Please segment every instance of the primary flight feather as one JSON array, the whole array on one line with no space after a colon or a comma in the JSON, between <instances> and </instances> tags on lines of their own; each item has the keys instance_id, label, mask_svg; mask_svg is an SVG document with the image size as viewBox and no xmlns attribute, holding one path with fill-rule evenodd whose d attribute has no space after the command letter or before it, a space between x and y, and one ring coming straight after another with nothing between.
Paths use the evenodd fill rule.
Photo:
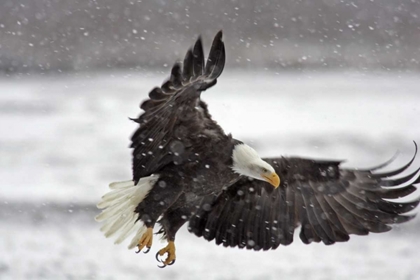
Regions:
<instances>
[{"instance_id":1,"label":"primary flight feather","mask_svg":"<svg viewBox=\"0 0 420 280\"><path fill-rule=\"evenodd\" d=\"M339 161L331 161L281 157L263 159L251 147L227 134L211 117L206 104L201 99L202 92L215 85L225 65L225 49L221 31L215 36L208 58L205 63L201 37L187 53L183 62L174 64L169 79L160 87L154 88L141 106L144 111L135 121L140 125L131 137L133 179L128 181L112 183L110 192L102 197L98 207L104 211L95 218L104 223L101 229L107 237L115 235L117 244L132 236L129 248L138 247L138 251L149 250L153 242L153 227L158 222L161 226L159 233L167 239L168 245L159 251L156 257L163 267L175 263L175 236L180 227L187 222L189 231L200 237L224 246L261 250L276 249L280 244L287 245L292 242L295 229L300 226L300 238L304 243L319 242L330 244L349 240L349 234L366 235L370 232L384 232L391 229L390 225L406 222L415 216L405 214L419 205L419 198L409 202L392 202L392 199L406 197L417 189L412 185L420 183L419 171L397 179L389 178L400 174L411 165L417 152L417 144L413 159L403 167L392 172L378 173L385 165L365 170L341 169ZM166 254L166 258L161 261L158 257Z\"/></svg>"}]
</instances>

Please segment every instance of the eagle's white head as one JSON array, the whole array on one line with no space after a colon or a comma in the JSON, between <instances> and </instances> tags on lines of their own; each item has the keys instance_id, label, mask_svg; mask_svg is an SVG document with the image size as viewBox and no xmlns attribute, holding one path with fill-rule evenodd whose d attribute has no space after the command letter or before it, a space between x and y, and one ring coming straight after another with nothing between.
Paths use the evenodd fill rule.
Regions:
<instances>
[{"instance_id":1,"label":"eagle's white head","mask_svg":"<svg viewBox=\"0 0 420 280\"><path fill-rule=\"evenodd\" d=\"M245 144L239 144L234 146L232 155L233 163L232 169L238 174L254 178L260 180L268 182L276 188L280 185L280 179L272 166L263 160L261 158L255 150L249 146Z\"/></svg>"}]
</instances>

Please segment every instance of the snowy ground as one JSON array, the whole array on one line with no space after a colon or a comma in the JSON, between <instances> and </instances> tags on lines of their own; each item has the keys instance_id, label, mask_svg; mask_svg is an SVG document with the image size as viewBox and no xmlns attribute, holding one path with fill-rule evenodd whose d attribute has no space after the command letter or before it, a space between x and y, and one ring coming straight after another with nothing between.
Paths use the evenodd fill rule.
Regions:
<instances>
[{"instance_id":1,"label":"snowy ground","mask_svg":"<svg viewBox=\"0 0 420 280\"><path fill-rule=\"evenodd\" d=\"M177 242L177 264L162 270L157 268L154 254L163 245L156 241L149 255L137 254L102 237L93 219L97 212L94 205L106 190L109 182L130 179L130 154L128 138L136 126L126 118L139 114L138 104L152 87L160 83L165 74L152 74L102 73L93 75L83 74L76 76L13 78L0 79L0 227L0 279L228 279L420 279L420 218L387 233L362 237L353 237L350 242L327 247L319 244L305 246L297 238L294 244L274 251L258 253L219 247L188 234L184 228L180 233ZM260 74L240 73L223 75L217 86L204 94L214 118L230 133L254 146L263 155L299 155L335 159L347 159L346 167L367 167L389 159L398 149L401 153L392 168L408 160L414 151L412 139L420 143L419 93L420 81L417 75L341 73L315 74Z\"/></svg>"}]
</instances>

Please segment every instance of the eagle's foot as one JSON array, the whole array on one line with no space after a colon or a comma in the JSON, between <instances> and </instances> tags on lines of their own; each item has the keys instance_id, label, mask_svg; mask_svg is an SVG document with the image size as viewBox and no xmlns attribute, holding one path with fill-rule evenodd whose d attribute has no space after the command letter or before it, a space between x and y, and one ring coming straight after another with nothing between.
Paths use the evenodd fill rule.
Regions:
<instances>
[{"instance_id":1,"label":"eagle's foot","mask_svg":"<svg viewBox=\"0 0 420 280\"><path fill-rule=\"evenodd\" d=\"M135 252L137 253L141 252L144 247L146 247L146 249L144 252L145 254L149 252L153 242L153 228L150 227L149 229L148 227L146 231L139 240L137 245L138 249L139 250Z\"/></svg>"},{"instance_id":2,"label":"eagle's foot","mask_svg":"<svg viewBox=\"0 0 420 280\"><path fill-rule=\"evenodd\" d=\"M167 246L158 251L156 255L156 259L157 261L162 263L162 265L157 267L163 268L167 266L167 265L171 265L175 263L176 258L175 251L175 246L174 241L169 241ZM167 256L165 260L159 258L159 256L162 256L167 253Z\"/></svg>"}]
</instances>

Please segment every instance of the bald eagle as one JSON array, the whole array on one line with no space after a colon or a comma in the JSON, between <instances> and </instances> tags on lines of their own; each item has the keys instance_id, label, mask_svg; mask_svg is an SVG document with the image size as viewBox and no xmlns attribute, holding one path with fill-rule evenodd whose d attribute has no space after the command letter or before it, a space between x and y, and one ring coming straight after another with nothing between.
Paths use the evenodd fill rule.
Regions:
<instances>
[{"instance_id":1,"label":"bald eagle","mask_svg":"<svg viewBox=\"0 0 420 280\"><path fill-rule=\"evenodd\" d=\"M276 249L280 244L285 245L292 243L295 229L300 227L300 239L307 244L321 241L325 244L348 241L350 234L364 235L389 231L391 225L409 221L414 215L403 215L419 205L419 198L409 202L393 202L388 199L402 198L416 191L414 184L420 183L419 170L402 178L390 178L401 173L411 165L417 152L409 163L396 170L388 172L377 172L390 162L365 170L340 168L340 161L317 160L294 157L261 158L253 148L228 134L212 119L207 106L201 99L201 93L214 85L223 70L225 62L225 49L221 31L215 36L207 61L204 60L202 42L199 37L193 48L187 51L184 61L173 66L170 77L161 87L154 88L140 107L144 112L134 120L140 125L131 138L133 180L109 184L111 191L103 196L97 207L104 210L95 219L103 223L101 229L107 237L115 235L117 244L134 234L128 248L148 251L152 245L154 224L159 223L161 228L157 233L167 239L168 244L155 255L162 267L175 263L175 235L182 225L188 222L188 230L197 236L224 246L260 250Z\"/></svg>"}]
</instances>

